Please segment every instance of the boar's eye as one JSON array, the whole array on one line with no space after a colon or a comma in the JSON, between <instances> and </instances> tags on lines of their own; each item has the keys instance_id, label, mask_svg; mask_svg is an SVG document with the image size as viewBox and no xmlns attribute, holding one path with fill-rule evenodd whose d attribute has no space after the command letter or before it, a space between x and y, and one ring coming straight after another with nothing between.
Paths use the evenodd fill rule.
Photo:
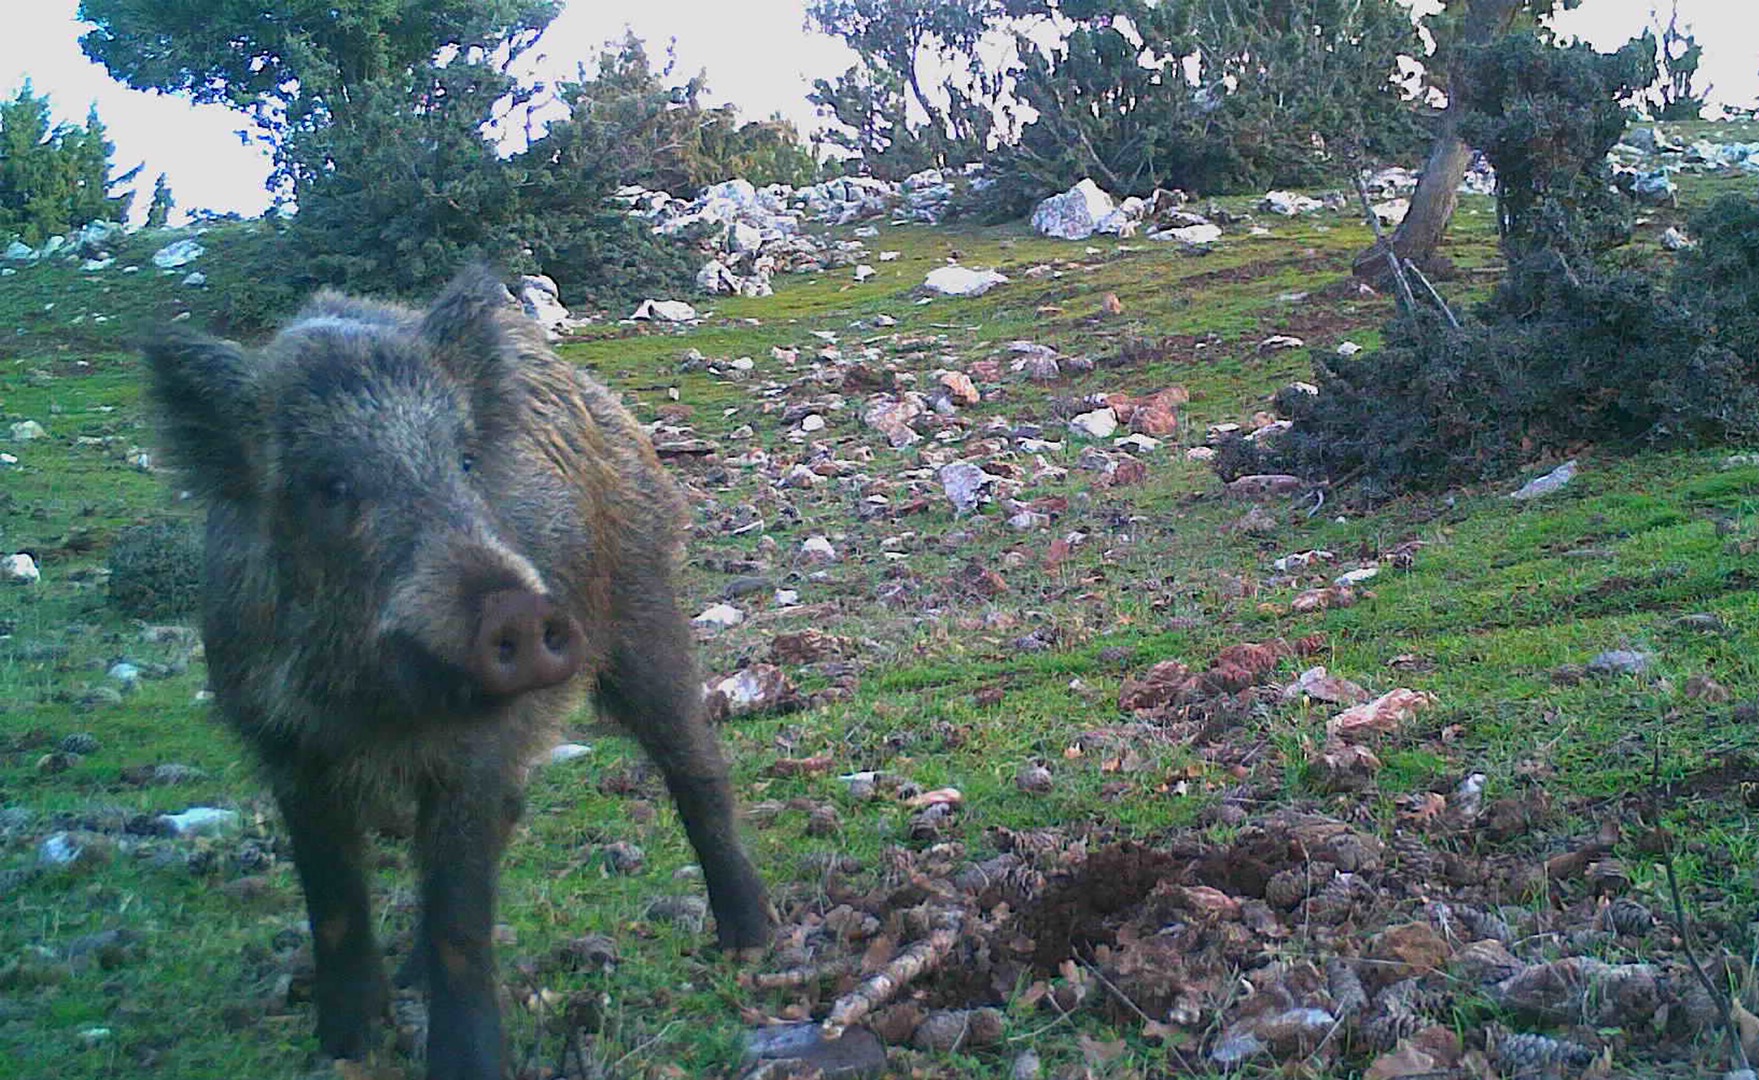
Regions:
<instances>
[{"instance_id":1,"label":"boar's eye","mask_svg":"<svg viewBox=\"0 0 1759 1080\"><path fill-rule=\"evenodd\" d=\"M464 454L460 460L460 467L462 472L466 473L470 473L473 469L476 462L475 456L470 454Z\"/></svg>"},{"instance_id":2,"label":"boar's eye","mask_svg":"<svg viewBox=\"0 0 1759 1080\"><path fill-rule=\"evenodd\" d=\"M320 501L327 507L339 507L349 502L353 496L352 487L346 479L341 477L329 477L319 482L316 489Z\"/></svg>"}]
</instances>

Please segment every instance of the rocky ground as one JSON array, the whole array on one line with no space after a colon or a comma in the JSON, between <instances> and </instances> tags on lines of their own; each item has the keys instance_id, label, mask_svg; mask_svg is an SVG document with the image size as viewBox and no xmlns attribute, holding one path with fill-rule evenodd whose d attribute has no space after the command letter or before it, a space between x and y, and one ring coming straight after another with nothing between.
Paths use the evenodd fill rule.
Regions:
<instances>
[{"instance_id":1,"label":"rocky ground","mask_svg":"<svg viewBox=\"0 0 1759 1080\"><path fill-rule=\"evenodd\" d=\"M734 240L747 193L737 187L681 207L633 192L630 205L662 224L728 200L717 252L809 251L756 287L655 298L655 318L556 322L561 351L622 390L693 497L687 589L717 715L735 764L751 842L784 918L769 956L744 967L707 951L701 890L657 776L589 716L535 772L531 814L510 856L499 930L511 1028L522 1077L881 1075L918 1077L1415 1076L1707 1076L1739 1067L1730 1029L1759 1055L1753 970L1757 804L1759 460L1735 448L1618 459L1585 447L1530 498L1508 497L1561 461L1499 485L1373 507L1280 478L1220 485L1204 462L1208 442L1231 426L1275 438L1274 392L1311 378L1311 359L1374 345L1390 304L1346 277L1368 230L1322 191L1146 209L1133 236L1041 237L1030 228L927 225L884 196L857 218L773 191L772 216L798 208L797 232ZM20 260L0 291L21 332L0 366L0 540L14 583L0 589L0 1052L35 1076L330 1076L310 1059L309 952L286 844L254 778L208 723L199 649L184 620L126 614L139 520L188 517L154 460L116 323L225 285L222 259L146 270L172 236L137 239L108 267ZM1463 307L1495 280L1489 200L1467 197L1450 252L1462 274L1441 287ZM385 837L377 892L388 951L406 948L412 901L405 848ZM420 1001L404 999L382 1055L352 1076L419 1076ZM1684 208L1754 181L1735 161L1674 175ZM1663 262L1681 209L1649 209L1633 257ZM1706 129L1671 138L1726 146L1754 136ZM751 279L757 261L717 259L735 278ZM1150 238L1203 223L1207 240Z\"/></svg>"}]
</instances>

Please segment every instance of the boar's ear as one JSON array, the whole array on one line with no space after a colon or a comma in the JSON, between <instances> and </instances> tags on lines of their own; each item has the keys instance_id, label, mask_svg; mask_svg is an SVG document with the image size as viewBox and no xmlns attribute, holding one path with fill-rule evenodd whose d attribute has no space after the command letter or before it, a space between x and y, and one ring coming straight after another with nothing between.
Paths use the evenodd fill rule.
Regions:
<instances>
[{"instance_id":1,"label":"boar's ear","mask_svg":"<svg viewBox=\"0 0 1759 1080\"><path fill-rule=\"evenodd\" d=\"M158 419L166 449L187 474L189 482L205 497L234 499L248 498L255 487L251 462L259 460L261 423L254 364L237 344L213 339L179 327L161 333L144 347L148 368L148 397Z\"/></svg>"},{"instance_id":2,"label":"boar's ear","mask_svg":"<svg viewBox=\"0 0 1759 1080\"><path fill-rule=\"evenodd\" d=\"M479 428L491 428L509 419L510 391L520 348L517 331L508 318L516 303L500 279L486 266L475 264L460 272L422 318L420 332L442 365L467 386Z\"/></svg>"}]
</instances>

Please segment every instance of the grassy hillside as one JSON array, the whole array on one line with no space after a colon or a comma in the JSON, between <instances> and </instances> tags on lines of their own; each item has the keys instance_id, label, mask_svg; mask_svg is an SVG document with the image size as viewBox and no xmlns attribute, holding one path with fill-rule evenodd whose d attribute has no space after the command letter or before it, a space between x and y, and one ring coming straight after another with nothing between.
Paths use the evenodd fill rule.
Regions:
<instances>
[{"instance_id":1,"label":"grassy hillside","mask_svg":"<svg viewBox=\"0 0 1759 1080\"><path fill-rule=\"evenodd\" d=\"M1268 236L1237 229L1207 254L1144 241L1056 242L1013 228L882 227L868 247L900 253L859 286L846 271L782 279L773 298L719 300L689 329L599 325L561 350L620 389L642 420L687 426L717 452L672 459L696 498L686 593L693 614L730 595L746 621L704 638L704 667L721 675L770 658L775 641L804 708L726 722L752 849L786 918L774 957L744 970L708 951L689 853L661 786L631 745L579 718L587 756L540 768L504 883L502 957L516 1057L529 1076L738 1076L743 1031L768 1019L820 1018L855 979L844 960L879 962L926 936L923 919L956 910L963 921L954 953L872 1022L891 1041L890 1076L1004 1077L1030 1049L1048 1076L1203 1076L1239 1052L1246 1075L1356 1076L1394 1046L1515 1076L1522 1060L1618 1075L1707 1075L1729 1066L1712 1014L1685 968L1658 852L1670 849L1697 940L1716 980L1751 1006L1759 770L1759 460L1732 449L1613 458L1586 447L1572 485L1529 504L1503 497L1523 480L1360 511L1334 495L1241 501L1186 453L1213 423L1249 423L1275 390L1311 372L1307 351L1263 348L1266 337L1292 334L1323 356L1347 339L1371 347L1391 305L1347 279L1366 229L1330 212L1293 221L1257 214ZM190 634L123 618L106 602L105 561L120 529L193 512L151 465L129 335L177 312L244 325L251 235L218 227L199 289L175 275L37 267L0 280L0 429L35 420L47 437L0 446L0 548L35 555L43 580L0 591L0 1056L31 1078L313 1076L303 908L280 826L238 749L207 718L199 653ZM1181 386L1180 431L1108 484L1064 422L1092 394L1146 395ZM969 370L985 397L902 451L860 420L870 388L823 381L831 359L856 360L873 384L933 389L939 370ZM1404 687L1435 701L1349 751L1328 745L1323 692L1281 692L1318 664L1375 696ZM1513 996L1484 977L1487 957L1535 972L1565 956L1634 965L1578 994ZM1449 246L1464 276L1442 287L1461 305L1490 287L1496 256L1489 201L1467 198ZM999 503L956 517L935 469L967 457L1018 481L1023 526ZM1167 659L1231 684L1137 716L1119 701ZM404 846L383 841L377 895L385 942L405 947L414 895ZM1012 278L983 298L917 302L923 273L953 258ZM908 1045L921 1014L992 1005L1003 1027L926 1051ZM158 836L153 817L199 805L239 810L237 829L191 840ZM1017 339L1093 363L1042 385L1008 372ZM788 988L754 986L752 973L817 964L828 973ZM1641 672L1597 674L1589 662L1610 649L1642 654ZM1678 215L1655 213L1638 241L1645 258L1666 259L1655 238ZM420 1075L389 1046L371 1075ZM1342 601L1331 580L1366 567L1378 571ZM1009 435L1029 424L1058 446L1024 451ZM957 809L924 812L923 793L957 788ZM1690 200L1754 181L1693 179ZM1335 972L1342 957L1366 996L1353 1007ZM1325 1009L1328 1024L1271 1023L1298 1008ZM1278 570L1280 557L1316 549L1334 560ZM817 535L837 553L822 563L801 550ZM830 461L808 487L788 467Z\"/></svg>"}]
</instances>

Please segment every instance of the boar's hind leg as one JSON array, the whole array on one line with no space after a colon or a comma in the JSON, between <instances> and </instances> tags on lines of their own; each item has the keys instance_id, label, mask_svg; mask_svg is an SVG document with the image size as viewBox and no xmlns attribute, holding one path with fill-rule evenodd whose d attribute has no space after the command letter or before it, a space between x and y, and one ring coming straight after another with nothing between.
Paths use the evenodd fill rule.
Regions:
<instances>
[{"instance_id":1,"label":"boar's hind leg","mask_svg":"<svg viewBox=\"0 0 1759 1080\"><path fill-rule=\"evenodd\" d=\"M491 939L498 863L517 813L517 790L497 776L475 776L454 785L428 784L421 792L416 844L421 868L422 915L409 972L425 977L429 992L428 1076L433 1080L502 1080L504 1048Z\"/></svg>"},{"instance_id":2,"label":"boar's hind leg","mask_svg":"<svg viewBox=\"0 0 1759 1080\"><path fill-rule=\"evenodd\" d=\"M674 610L652 612L651 625L627 634L601 681L599 698L604 709L635 737L663 773L691 843L702 865L721 947L736 950L765 947L770 943L773 914L761 881L738 840L728 769L715 736L701 716L699 683L692 660L688 628Z\"/></svg>"},{"instance_id":3,"label":"boar's hind leg","mask_svg":"<svg viewBox=\"0 0 1759 1080\"><path fill-rule=\"evenodd\" d=\"M314 944L317 1033L322 1052L338 1058L359 1058L366 1054L373 1027L386 1011L386 995L379 956L373 934L365 868L363 831L352 804L333 795L322 781L307 781L288 785L276 795L291 838L295 862L303 888Z\"/></svg>"}]
</instances>

